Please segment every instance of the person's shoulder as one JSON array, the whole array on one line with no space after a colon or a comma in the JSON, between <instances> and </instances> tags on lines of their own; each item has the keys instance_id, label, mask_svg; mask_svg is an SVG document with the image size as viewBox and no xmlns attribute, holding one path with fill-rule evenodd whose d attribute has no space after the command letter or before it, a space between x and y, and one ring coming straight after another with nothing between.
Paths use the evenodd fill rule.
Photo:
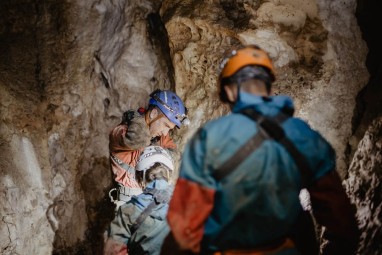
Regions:
<instances>
[{"instance_id":1,"label":"person's shoulder","mask_svg":"<svg viewBox=\"0 0 382 255\"><path fill-rule=\"evenodd\" d=\"M289 129L289 133L293 133L294 135L295 136L302 137L305 139L309 139L319 144L322 149L326 147L328 151L329 150L331 154L332 152L332 147L328 140L317 130L311 127L308 122L305 121L299 118L298 118L292 117L294 118L290 118L291 124L288 128Z\"/></svg>"},{"instance_id":2,"label":"person's shoulder","mask_svg":"<svg viewBox=\"0 0 382 255\"><path fill-rule=\"evenodd\" d=\"M229 114L218 117L214 119L212 119L206 122L204 126L206 129L215 128L219 128L223 126L232 124L233 123L239 119L244 117L245 118L242 114L234 113L229 113Z\"/></svg>"},{"instance_id":3,"label":"person's shoulder","mask_svg":"<svg viewBox=\"0 0 382 255\"><path fill-rule=\"evenodd\" d=\"M303 131L308 132L316 133L317 131L312 128L308 122L298 117L291 117L286 120L286 122L287 124L292 125L294 129L297 129L303 132Z\"/></svg>"}]
</instances>

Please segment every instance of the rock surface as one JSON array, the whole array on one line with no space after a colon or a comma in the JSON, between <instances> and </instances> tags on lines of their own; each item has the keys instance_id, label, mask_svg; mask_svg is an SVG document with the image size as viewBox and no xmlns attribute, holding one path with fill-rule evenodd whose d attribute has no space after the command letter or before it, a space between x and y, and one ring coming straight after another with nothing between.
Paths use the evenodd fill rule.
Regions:
<instances>
[{"instance_id":1,"label":"rock surface","mask_svg":"<svg viewBox=\"0 0 382 255\"><path fill-rule=\"evenodd\" d=\"M344 182L348 193L351 194L352 201L357 207L357 215L360 228L362 232L359 254L377 254L376 251L382 251L382 245L380 241L382 237L382 206L381 202L382 198L382 117L374 120L366 132L363 138L359 144L349 169L348 177Z\"/></svg>"}]
</instances>

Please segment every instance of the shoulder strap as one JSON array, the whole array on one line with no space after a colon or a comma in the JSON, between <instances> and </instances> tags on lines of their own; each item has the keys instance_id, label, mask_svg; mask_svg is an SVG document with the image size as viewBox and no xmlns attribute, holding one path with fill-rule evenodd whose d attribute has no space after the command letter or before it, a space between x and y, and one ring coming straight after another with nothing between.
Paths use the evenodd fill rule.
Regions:
<instances>
[{"instance_id":1,"label":"shoulder strap","mask_svg":"<svg viewBox=\"0 0 382 255\"><path fill-rule=\"evenodd\" d=\"M110 153L110 156L113 161L126 171L129 172L135 172L135 169L131 166L121 160L115 155L112 153Z\"/></svg>"},{"instance_id":2,"label":"shoulder strap","mask_svg":"<svg viewBox=\"0 0 382 255\"><path fill-rule=\"evenodd\" d=\"M255 110L251 108L247 108L241 111L241 113L250 118L256 121L259 128L259 130L249 141L236 151L236 153L224 163L221 167L214 171L213 176L218 180L220 180L235 170L242 161L253 152L267 139L272 139L284 146L284 147L290 154L294 160L302 176L302 186L305 188L311 180L312 172L305 158L298 150L290 140L285 136L285 132L279 124L289 118L289 116L282 113L274 117L267 117L259 113Z\"/></svg>"},{"instance_id":3,"label":"shoulder strap","mask_svg":"<svg viewBox=\"0 0 382 255\"><path fill-rule=\"evenodd\" d=\"M148 216L150 215L153 210L161 204L165 204L169 202L171 195L171 194L168 190L168 189L163 190L153 189L148 189L150 190L145 190L144 194L152 194L153 196L153 201L145 208L132 225L130 229L133 234Z\"/></svg>"}]
</instances>

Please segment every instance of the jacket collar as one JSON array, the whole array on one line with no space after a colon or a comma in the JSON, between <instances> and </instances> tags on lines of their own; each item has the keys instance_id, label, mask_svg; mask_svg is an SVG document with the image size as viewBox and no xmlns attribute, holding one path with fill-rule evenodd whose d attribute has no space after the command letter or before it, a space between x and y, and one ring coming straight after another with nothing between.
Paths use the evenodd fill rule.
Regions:
<instances>
[{"instance_id":1,"label":"jacket collar","mask_svg":"<svg viewBox=\"0 0 382 255\"><path fill-rule=\"evenodd\" d=\"M167 189L169 185L167 181L163 179L158 179L160 180L154 180L154 181L147 184L146 189Z\"/></svg>"},{"instance_id":2,"label":"jacket collar","mask_svg":"<svg viewBox=\"0 0 382 255\"><path fill-rule=\"evenodd\" d=\"M289 97L284 95L264 97L259 96L244 92L241 91L239 99L234 106L232 110L233 113L238 113L243 109L249 107L253 108L265 115L274 115L282 111L289 112L293 113L294 109L293 100Z\"/></svg>"}]
</instances>

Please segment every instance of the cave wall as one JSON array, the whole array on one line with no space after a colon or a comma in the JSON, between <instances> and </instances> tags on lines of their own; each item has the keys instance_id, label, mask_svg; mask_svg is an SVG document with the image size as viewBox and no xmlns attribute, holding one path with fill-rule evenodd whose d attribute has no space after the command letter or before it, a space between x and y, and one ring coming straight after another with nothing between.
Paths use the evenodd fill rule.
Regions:
<instances>
[{"instance_id":1,"label":"cave wall","mask_svg":"<svg viewBox=\"0 0 382 255\"><path fill-rule=\"evenodd\" d=\"M108 133L113 126L118 124L124 111L146 105L149 93L156 88L174 88L168 48L159 43L165 31L152 31L161 26L155 14L160 6L154 1L142 1L128 4L124 1L2 1L0 11L0 46L1 152L1 207L2 222L0 226L1 240L0 244L1 254L97 254L102 248L102 234L106 223L113 217L113 208L106 195L112 182L108 159Z\"/></svg>"},{"instance_id":2,"label":"cave wall","mask_svg":"<svg viewBox=\"0 0 382 255\"><path fill-rule=\"evenodd\" d=\"M380 241L382 237L382 186L382 115L378 118L374 119L367 130L363 138L358 145L349 169L348 177L344 183L353 203L357 206L357 216L362 234L359 250L359 254L380 254L382 250L382 244Z\"/></svg>"},{"instance_id":3,"label":"cave wall","mask_svg":"<svg viewBox=\"0 0 382 255\"><path fill-rule=\"evenodd\" d=\"M358 0L356 14L357 20L362 32L362 37L366 42L369 50L367 54L366 63L367 68L370 74L370 78L367 84L358 94L356 98L356 105L353 117L353 134L349 141L349 147L351 162L348 172L348 177L343 181L352 201L357 206L357 216L362 234L359 249L359 254L378 254L382 253L382 246L380 240L382 240L382 211L381 202L382 186L381 182L382 178L382 138L381 134L382 126L382 51L381 46L382 40L375 31L379 29L379 25L382 21L382 16L380 15L382 8L382 2L375 0Z\"/></svg>"},{"instance_id":4,"label":"cave wall","mask_svg":"<svg viewBox=\"0 0 382 255\"><path fill-rule=\"evenodd\" d=\"M113 215L113 207L106 196L111 184L108 157L108 131L120 121L121 114L128 109L146 105L149 93L156 88L175 90L185 102L190 111L191 123L189 127L173 132L180 150L200 125L227 112L228 108L218 101L216 82L221 59L231 48L242 44L255 43L269 51L277 69L276 94L287 94L295 99L297 114L325 136L336 148L339 173L353 182L361 180L350 193L354 202L361 205L360 189L369 183L359 172L373 171L377 168L362 168L353 160L348 174L350 143L358 158L366 161L366 155L356 151L368 124L355 136L356 125L363 123L359 117L354 120L357 110L356 97L370 79L365 63L368 50L355 17L357 1L308 0L234 1L165 0L161 2L144 0L131 2L120 0L96 1L92 0L74 1L4 1L0 2L0 142L1 196L0 249L2 254L99 254L102 247L102 232ZM359 218L378 219L380 211L359 206L371 214L359 214ZM372 224L363 232L378 228ZM369 132L379 132L377 126ZM379 189L376 184L369 192ZM377 196L374 203L381 204ZM378 145L372 151L378 152ZM363 250L370 246L366 243Z\"/></svg>"}]
</instances>

